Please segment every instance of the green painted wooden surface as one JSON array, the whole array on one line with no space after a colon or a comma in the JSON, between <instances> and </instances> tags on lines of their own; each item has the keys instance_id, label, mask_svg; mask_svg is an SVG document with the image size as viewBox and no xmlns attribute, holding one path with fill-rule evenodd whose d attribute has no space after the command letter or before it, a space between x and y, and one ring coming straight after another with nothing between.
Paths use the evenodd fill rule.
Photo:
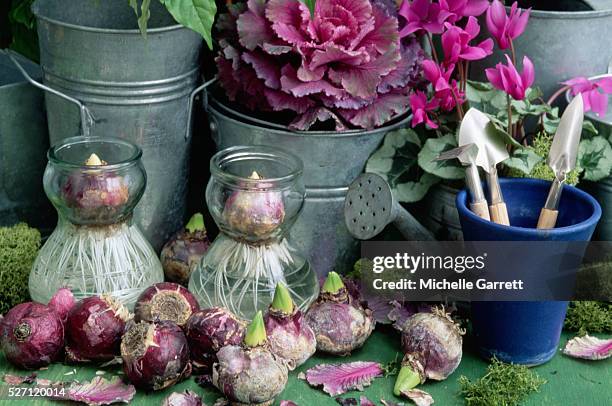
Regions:
<instances>
[{"instance_id":1,"label":"green painted wooden surface","mask_svg":"<svg viewBox=\"0 0 612 406\"><path fill-rule=\"evenodd\" d=\"M548 381L539 392L531 396L526 404L530 406L550 405L561 406L606 406L612 404L612 359L596 362L579 361L559 354L547 364L535 368L535 371ZM300 406L314 406L337 405L334 399L319 390L313 389L296 377L297 373L322 362L327 363L360 360L374 360L385 363L395 360L400 335L390 329L383 328L373 334L363 349L344 359L325 356L317 356L308 361L306 365L291 374L288 386L278 399L292 400ZM459 389L457 380L460 375L465 375L474 380L483 375L487 364L475 355L467 342L465 346L464 357L458 370L448 379L442 382L428 382L421 387L432 394L436 405L451 406L464 404L458 393ZM160 393L138 393L131 405L156 405L171 392L191 389L202 395L206 403L210 406L220 395L213 389L201 389L190 379ZM99 369L92 366L83 366L77 367L54 364L47 370L38 372L40 377L54 380L91 379ZM377 379L362 393L377 404L381 398L394 399L392 391L394 377ZM40 405L51 403L41 399L30 400L0 400L0 404L13 405ZM0 356L0 372L23 375L23 371L16 370L9 366L4 358ZM109 369L104 376L109 377L118 372L118 369ZM341 397L359 397L360 392L351 392ZM562 346L571 336L565 332L561 340ZM64 375L74 369L78 370L76 375Z\"/></svg>"}]
</instances>

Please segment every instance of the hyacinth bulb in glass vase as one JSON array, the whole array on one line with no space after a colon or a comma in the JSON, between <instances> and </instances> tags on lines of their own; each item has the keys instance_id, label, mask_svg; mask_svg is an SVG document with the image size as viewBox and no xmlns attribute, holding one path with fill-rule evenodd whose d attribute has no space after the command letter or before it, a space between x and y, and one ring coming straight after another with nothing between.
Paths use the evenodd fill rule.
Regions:
<instances>
[{"instance_id":1,"label":"hyacinth bulb in glass vase","mask_svg":"<svg viewBox=\"0 0 612 406\"><path fill-rule=\"evenodd\" d=\"M190 278L189 288L198 298L203 307L221 306L244 318L251 319L258 310L265 310L271 301L277 284L282 283L289 289L297 305L304 309L318 296L318 280L308 261L287 239L286 235L302 208L305 191L301 178L303 166L299 158L278 148L259 146L250 147L238 146L219 151L210 162L211 177L206 190L207 207L221 231Z\"/></svg>"},{"instance_id":2,"label":"hyacinth bulb in glass vase","mask_svg":"<svg viewBox=\"0 0 612 406\"><path fill-rule=\"evenodd\" d=\"M133 305L142 291L152 284L163 281L163 270L156 254L133 220L132 214L146 187L146 173L141 162L142 149L131 143L117 138L103 137L76 137L65 139L50 149L43 181L45 192L58 212L58 225L39 252L29 279L29 288L32 300L46 304L59 287L69 287L78 299L101 294L111 294L129 307Z\"/></svg>"}]
</instances>

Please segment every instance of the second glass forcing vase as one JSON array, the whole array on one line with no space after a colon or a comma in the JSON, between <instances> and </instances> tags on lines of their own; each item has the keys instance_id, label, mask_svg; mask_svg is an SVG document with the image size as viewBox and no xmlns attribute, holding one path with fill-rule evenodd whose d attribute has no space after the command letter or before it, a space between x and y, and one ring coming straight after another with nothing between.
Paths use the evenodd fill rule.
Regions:
<instances>
[{"instance_id":1,"label":"second glass forcing vase","mask_svg":"<svg viewBox=\"0 0 612 406\"><path fill-rule=\"evenodd\" d=\"M131 308L142 291L152 284L163 281L163 270L155 252L133 220L133 211L144 192L146 184L146 174L140 159L142 152L138 146L118 138L76 137L66 139L50 149L43 182L45 192L58 212L58 224L38 254L29 277L29 288L32 299L46 304L58 288L69 287L77 299L102 294L110 294Z\"/></svg>"},{"instance_id":2,"label":"second glass forcing vase","mask_svg":"<svg viewBox=\"0 0 612 406\"><path fill-rule=\"evenodd\" d=\"M304 309L318 296L319 286L316 274L302 254L296 250L286 238L287 233L302 208L305 191L301 178L303 165L299 158L280 149L260 146L252 147L239 146L226 149L217 153L210 161L211 178L206 189L206 200L208 208L221 232L191 276L189 288L198 298L202 307L223 306L244 319L251 319L258 310L266 310L271 301L278 282L287 286L296 304Z\"/></svg>"}]
</instances>

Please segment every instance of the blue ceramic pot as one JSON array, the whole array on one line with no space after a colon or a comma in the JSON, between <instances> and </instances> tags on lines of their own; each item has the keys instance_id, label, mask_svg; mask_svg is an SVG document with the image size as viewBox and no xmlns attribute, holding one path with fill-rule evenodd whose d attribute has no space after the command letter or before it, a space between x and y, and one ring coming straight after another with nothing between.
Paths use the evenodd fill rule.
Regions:
<instances>
[{"instance_id":1,"label":"blue ceramic pot","mask_svg":"<svg viewBox=\"0 0 612 406\"><path fill-rule=\"evenodd\" d=\"M468 209L468 195L464 189L457 196L456 202L465 241L589 241L601 215L601 208L597 201L588 194L576 188L569 186L564 187L559 207L559 212L556 229L540 230L535 228L550 187L550 182L532 179L501 179L500 182L512 226L503 226L481 219ZM556 354L568 302L472 302L472 320L474 337L481 355L489 360L493 355L505 362L528 365L544 364Z\"/></svg>"}]
</instances>

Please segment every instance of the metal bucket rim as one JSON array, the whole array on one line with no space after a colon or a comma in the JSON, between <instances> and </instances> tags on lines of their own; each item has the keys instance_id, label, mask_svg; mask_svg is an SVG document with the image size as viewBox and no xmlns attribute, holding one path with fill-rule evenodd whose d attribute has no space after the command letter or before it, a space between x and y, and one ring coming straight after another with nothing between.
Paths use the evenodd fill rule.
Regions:
<instances>
[{"instance_id":1,"label":"metal bucket rim","mask_svg":"<svg viewBox=\"0 0 612 406\"><path fill-rule=\"evenodd\" d=\"M608 9L598 10L576 11L558 11L536 10L532 9L530 12L530 18L534 17L538 18L547 19L580 19L595 18L606 17L612 15L612 8ZM506 10L509 11L512 7L506 6Z\"/></svg>"},{"instance_id":2,"label":"metal bucket rim","mask_svg":"<svg viewBox=\"0 0 612 406\"><path fill-rule=\"evenodd\" d=\"M606 121L600 118L595 114L590 114L588 111L585 115L587 116L589 120L594 121L602 125L607 126L612 126L612 122ZM608 77L612 78L612 73L605 73L607 74L602 74L594 76L587 78L590 80L594 80ZM571 88L568 88L565 93L565 97L567 102L571 102L572 98L571 92Z\"/></svg>"},{"instance_id":3,"label":"metal bucket rim","mask_svg":"<svg viewBox=\"0 0 612 406\"><path fill-rule=\"evenodd\" d=\"M399 121L370 130L365 130L329 131L300 131L280 128L272 122L270 128L264 129L268 132L285 135L289 135L309 137L319 137L324 138L328 137L339 138L360 137L391 131L408 123L412 116L407 110L404 117L398 116ZM217 115L233 123L250 125L264 128L263 126L256 123L248 123L229 116L216 109L209 102L207 109ZM211 101L224 107L229 111L235 111L219 101L213 96L209 94Z\"/></svg>"},{"instance_id":4,"label":"metal bucket rim","mask_svg":"<svg viewBox=\"0 0 612 406\"><path fill-rule=\"evenodd\" d=\"M133 35L143 35L139 29L116 29L92 27L74 24L65 22L42 15L40 10L39 1L36 0L31 7L31 10L38 20L42 20L55 25L80 31L108 34ZM155 34L182 29L187 30L189 29L187 28L177 23L178 24L154 28L147 28L147 34Z\"/></svg>"},{"instance_id":5,"label":"metal bucket rim","mask_svg":"<svg viewBox=\"0 0 612 406\"><path fill-rule=\"evenodd\" d=\"M124 139L116 137L88 136L67 137L49 148L47 153L47 157L49 161L62 167L80 169L86 169L90 170L93 168L104 170L115 170L133 166L139 163L143 153L141 148L137 145ZM132 154L127 158L111 164L106 164L93 167L82 164L72 162L68 162L57 157L56 152L62 149L78 143L89 142L100 142L98 141L109 142L109 141L129 147L133 150Z\"/></svg>"}]
</instances>

